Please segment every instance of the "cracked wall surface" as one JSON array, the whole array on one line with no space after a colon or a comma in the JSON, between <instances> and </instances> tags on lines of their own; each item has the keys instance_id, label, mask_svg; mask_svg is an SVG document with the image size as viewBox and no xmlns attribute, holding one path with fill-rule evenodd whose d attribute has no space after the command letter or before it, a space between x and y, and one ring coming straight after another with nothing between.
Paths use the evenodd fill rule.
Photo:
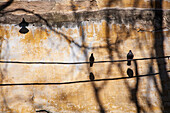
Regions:
<instances>
[{"instance_id":1,"label":"cracked wall surface","mask_svg":"<svg viewBox=\"0 0 170 113\"><path fill-rule=\"evenodd\" d=\"M163 53L161 51L157 51L156 47L162 48L165 56L170 56L170 47L169 16L170 12L168 7L169 1L164 1L163 10L150 8L148 1L141 1L134 6L134 2L125 0L115 1L107 5L108 0L98 0L89 8L90 4L90 0L75 0L72 2L55 1L49 2L45 1L32 1L28 2L16 1L11 5L0 12L0 36L1 42L0 44L1 60L17 61L66 62L81 62L88 61L91 53L93 53L96 61L108 60L119 60L126 59L127 54L131 49L134 54L134 58L142 58L157 57L157 52ZM162 64L155 59L132 62L132 66L127 66L127 62L105 63L96 63L92 68L87 64L68 65L50 64L5 64L1 63L1 75L0 80L1 84L24 83L60 83L78 81L77 83L64 84L60 85L31 85L25 86L21 85L15 86L0 86L0 112L5 113L34 113L40 110L45 110L53 113L64 112L95 112L134 113L139 112L158 113L162 112L162 98L165 98L164 111L169 112L170 99L169 90L169 78L162 80L160 73L153 76L146 76L138 78L128 78L127 69L132 70L135 76L147 75L160 72L159 67L166 66L166 70L170 71L170 60L166 59ZM23 18L31 24L27 27L30 31L26 34L19 33L20 28L18 25ZM89 72L93 72L95 77L101 81L80 82L85 80L89 80ZM155 12L159 13L163 11L162 19L162 25L160 28L160 17L155 18ZM162 39L162 34L164 39L162 44L158 42L155 48L155 43L157 39ZM168 89L164 90L161 82L163 81L166 88ZM123 79L114 80L121 77ZM100 80L100 79L109 79L111 80Z\"/></svg>"}]
</instances>

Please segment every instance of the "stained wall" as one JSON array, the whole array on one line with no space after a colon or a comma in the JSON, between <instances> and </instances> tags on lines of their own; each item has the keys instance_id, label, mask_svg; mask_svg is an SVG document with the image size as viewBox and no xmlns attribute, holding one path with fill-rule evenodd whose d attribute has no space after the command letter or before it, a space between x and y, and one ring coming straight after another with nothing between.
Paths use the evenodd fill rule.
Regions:
<instances>
[{"instance_id":1,"label":"stained wall","mask_svg":"<svg viewBox=\"0 0 170 113\"><path fill-rule=\"evenodd\" d=\"M151 112L158 113L162 112L162 107L161 98L167 98L166 105L166 110L168 113L169 99L169 72L168 75L168 79L164 80L167 90L163 90L161 82L162 82L161 74L157 74L153 76L146 76L138 78L129 78L126 70L131 69L136 77L160 72L159 66L166 66L166 71L170 70L170 61L165 58L165 64L158 64L159 62L154 59L132 62L132 66L127 66L127 62L101 63L95 63L91 69L88 64L66 65L56 64L1 64L1 84L24 83L60 83L78 81L80 81L75 83L58 85L31 85L25 86L21 85L17 86L0 86L0 108L1 112L24 113L34 113L39 110L46 110L53 113L62 112L113 112L117 113L132 112ZM25 15L26 19L31 24L28 26L29 32L26 34L22 34L18 32L20 28L16 23L22 19L15 21L8 21L12 24L1 23L0 29L1 47L1 60L15 61L58 62L81 62L88 61L91 53L93 53L96 61L122 60L126 58L127 52L131 49L134 54L134 58L148 58L157 56L157 50L155 46L156 34L161 39L163 33L163 44L159 43L160 48L163 47L164 56L170 55L170 38L169 25L166 19L168 13L165 13L164 17L163 26L161 29L156 29L152 23L148 21L142 21L148 19L146 16L135 19L135 23L131 22L122 16L120 18L112 14L111 19L103 17L99 20L89 17L90 20L75 21L65 22L64 21L60 24L56 23L48 25L44 23L40 24L34 24L32 19L27 17L31 15ZM85 80L89 80L89 73L92 72L98 81L80 82ZM14 14L14 18L24 16L20 14L19 16ZM125 14L121 9L118 14ZM160 95L166 92L166 96L162 96ZM126 5L131 4L129 1ZM115 11L114 7L111 11ZM100 12L95 14L101 14Z\"/></svg>"}]
</instances>

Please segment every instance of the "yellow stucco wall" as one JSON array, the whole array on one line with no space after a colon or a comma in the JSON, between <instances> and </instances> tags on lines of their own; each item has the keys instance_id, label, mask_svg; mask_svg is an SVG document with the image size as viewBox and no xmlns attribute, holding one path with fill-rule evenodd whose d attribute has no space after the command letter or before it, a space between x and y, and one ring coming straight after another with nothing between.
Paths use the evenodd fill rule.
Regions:
<instances>
[{"instance_id":1,"label":"yellow stucco wall","mask_svg":"<svg viewBox=\"0 0 170 113\"><path fill-rule=\"evenodd\" d=\"M20 11L10 12L14 15L4 15L4 18L0 17L1 22L8 22L14 24L0 24L0 50L1 60L17 61L68 62L81 62L88 61L91 53L93 53L96 61L108 60L119 60L126 59L127 52L131 49L134 54L134 58L147 58L156 56L154 41L162 38L161 34L163 33L164 37L163 45L157 45L163 48L165 57L170 55L170 38L168 14L167 12L163 17L163 28L155 31L153 23L153 17L155 10L152 12L142 11L147 8L151 8L150 0L114 0L108 4L108 0L94 0L92 4L87 0L67 0L59 2L37 1L33 2L24 2L21 0L14 0L14 2L4 10L12 10L18 8L24 8L42 16L50 21L61 22L61 23L70 20L70 24L69 22L60 26L53 26L54 30L49 29L46 25L33 25L39 18L35 18L32 13ZM161 76L158 74L154 76L147 76L139 78L133 78L114 80L72 83L73 84L52 85L4 86L0 86L0 113L34 113L38 110L47 110L53 113L58 113L85 112L90 113L101 112L103 108L104 112L123 113L135 113L139 110L136 104L140 105L140 111L150 113L162 113L162 107L161 98L167 98L166 105L168 107L170 102L169 81L170 74L168 72L168 79L163 82L167 90L163 91L161 81ZM25 83L59 83L68 82L89 80L89 73L93 72L95 79L113 79L125 77L128 77L127 72L128 69L132 69L135 77L137 70L139 75L144 75L152 73L159 73L158 64L156 59L144 60L133 62L131 66L127 66L127 62L105 63L96 63L91 69L88 64L69 65L49 64L7 64L1 63L0 66L0 84ZM102 20L95 21L96 17L101 17L95 15L100 15L103 8L107 8L111 10L115 10L120 15L108 14L111 19L116 20L108 23L104 20L106 17L101 15ZM28 27L29 31L27 34L19 34L20 27L16 26L23 16L31 23ZM72 12L74 10L78 12L77 15L81 15L81 11L87 11L97 10L98 12L87 15L87 22L85 17L80 18L78 23ZM170 4L169 0L163 0L162 9L166 9L168 13ZM170 60L165 59L165 64L159 64L159 66L166 65L166 70L170 71ZM65 17L58 19L57 15L52 15L56 12L60 14L71 14L72 16ZM140 12L131 13L127 12L123 13L123 11L134 8ZM138 13L144 13L134 18L129 18L132 16L138 15ZM47 14L51 14L51 17L47 17L42 14ZM135 21L135 25L130 25L131 21ZM166 93L166 96L161 96L162 92ZM147 12L152 16L147 17ZM109 11L103 10L107 14ZM130 20L126 20L126 16ZM118 22L121 17L120 22Z\"/></svg>"},{"instance_id":2,"label":"yellow stucco wall","mask_svg":"<svg viewBox=\"0 0 170 113\"><path fill-rule=\"evenodd\" d=\"M135 58L142 58L155 56L154 41L154 32L148 31L141 32L129 25L110 24L108 28L106 21L102 20L97 22L91 21L81 22L81 25L71 26L67 27L63 26L60 28L55 28L56 31L68 36L66 40L62 35L50 30L44 26L40 27L39 28L31 25L27 28L30 30L28 34L21 34L18 32L20 28L13 25L0 25L1 51L1 60L24 61L57 61L70 62L87 61L91 53L94 53L95 61L106 60L111 60L111 55L113 60L126 59L126 55L130 49L131 49L134 54ZM99 97L100 105L108 112L120 113L131 112L137 112L134 99L134 90L136 86L136 78L126 79L83 83L60 85L29 86L12 86L0 87L0 112L25 113L35 113L36 110L44 109L53 112L99 112L99 103L95 97ZM89 80L89 71L93 72L96 79L128 77L126 70L130 67L135 72L135 68L134 63L129 67L125 61L121 63L102 63L96 64L90 69L88 64L70 65L62 65L20 64L1 64L1 83L21 83L63 82L67 82L85 80ZM138 80L138 88L137 97L142 110L146 112L152 112L157 113L161 112L160 104L160 99L158 89L162 91L159 76L155 75L154 77L143 77ZM144 75L149 73L149 67L152 66L154 74L158 72L156 60L146 60L142 61L137 61L139 75ZM165 55L169 55L170 51L170 33L168 29L163 29L165 39L164 42L164 47ZM109 53L107 44L108 40L112 51ZM166 59L168 71L170 68L170 61ZM95 89L98 89L96 96ZM139 28L141 26L135 26ZM84 46L86 47L78 47L80 46ZM83 34L85 38L83 39Z\"/></svg>"}]
</instances>

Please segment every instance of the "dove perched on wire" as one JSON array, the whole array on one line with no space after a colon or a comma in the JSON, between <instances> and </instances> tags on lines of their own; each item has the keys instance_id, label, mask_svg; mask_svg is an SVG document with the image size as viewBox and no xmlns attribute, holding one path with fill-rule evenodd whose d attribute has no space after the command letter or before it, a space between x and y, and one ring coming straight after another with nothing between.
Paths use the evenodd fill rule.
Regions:
<instances>
[{"instance_id":1,"label":"dove perched on wire","mask_svg":"<svg viewBox=\"0 0 170 113\"><path fill-rule=\"evenodd\" d=\"M128 66L132 65L131 64L131 58L132 60L134 56L131 50L129 50L129 53L127 55L127 60L129 60L127 63Z\"/></svg>"},{"instance_id":2,"label":"dove perched on wire","mask_svg":"<svg viewBox=\"0 0 170 113\"><path fill-rule=\"evenodd\" d=\"M93 53L92 53L89 59L90 63L90 67L92 67L95 59L93 55Z\"/></svg>"},{"instance_id":3,"label":"dove perched on wire","mask_svg":"<svg viewBox=\"0 0 170 113\"><path fill-rule=\"evenodd\" d=\"M95 79L94 74L91 72L90 71L89 79L92 81Z\"/></svg>"}]
</instances>

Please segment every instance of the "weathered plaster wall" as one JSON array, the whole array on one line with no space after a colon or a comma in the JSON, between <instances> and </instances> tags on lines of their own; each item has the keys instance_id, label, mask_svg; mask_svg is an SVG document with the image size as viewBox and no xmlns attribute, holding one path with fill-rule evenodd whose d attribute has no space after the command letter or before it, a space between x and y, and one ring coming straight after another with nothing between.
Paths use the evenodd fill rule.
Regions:
<instances>
[{"instance_id":1,"label":"weathered plaster wall","mask_svg":"<svg viewBox=\"0 0 170 113\"><path fill-rule=\"evenodd\" d=\"M52 4L56 4L56 6L54 5L49 6L54 8L54 9L58 7L60 7L60 11L62 7L62 10L66 9L65 10L72 4L74 4L76 9L82 9L80 10L84 9L89 10L96 8L94 9L98 8L101 9L99 8L110 7L119 7L123 8L128 7L134 7L147 8L151 8L151 0L12 0L18 4L26 2L24 3L30 3L30 4L38 2L36 3L43 3L50 4L48 3ZM170 0L163 0L163 4L162 4L164 9L169 9L169 4ZM1 0L0 2L4 2L9 0ZM39 4L34 4L34 8L36 5L39 6L37 5ZM160 2L157 0L156 1L157 1L158 4ZM156 4L152 4L153 6ZM60 6L65 6L63 7ZM155 0L152 0L154 1L155 1ZM46 8L48 8L47 6Z\"/></svg>"},{"instance_id":2,"label":"weathered plaster wall","mask_svg":"<svg viewBox=\"0 0 170 113\"><path fill-rule=\"evenodd\" d=\"M43 21L35 21L39 19L36 15L28 13L24 15L20 13L6 14L0 17L2 23L0 27L1 51L1 60L24 61L57 61L70 62L87 61L91 53L94 53L95 58L97 61L104 60L113 60L126 59L127 52L131 49L135 56L135 58L155 57L155 49L154 45L155 41L155 32L161 35L161 30L154 30L152 21L155 16L151 15L155 12L151 10L135 10L132 14L132 10L113 9L92 12L85 12L62 14L71 18L67 18L61 17L49 12L45 14L38 13L50 23L46 26L47 23ZM162 92L162 88L159 74L151 77L133 78L127 79L82 83L59 85L29 86L12 86L0 87L0 108L1 112L23 113L34 113L38 110L44 109L53 112L99 112L99 108L103 108L107 112L123 113L126 112L137 112L136 102L138 99L138 103L142 112L150 112L157 113L161 112L161 97L158 91ZM94 73L96 79L119 78L124 77L128 77L126 69L131 68L135 74L136 67L134 63L129 67L125 61L120 63L104 63L94 64L94 67L90 68L88 64L70 65L60 65L20 64L1 64L1 83L21 83L64 82L88 80L90 71ZM141 61L137 61L137 70L139 75L143 75L158 72L158 68L156 60L145 60ZM164 19L162 28L164 37L163 47L166 56L170 54L170 36L168 19L169 10L165 10L163 14ZM25 35L18 32L20 28L15 25L20 22L22 17L24 17L32 24L27 28L31 31ZM166 58L166 69L170 71L170 61ZM167 99L167 106L169 106L169 90L166 90L167 96L163 97ZM169 82L168 80L164 82L167 87L169 87ZM109 15L109 20L105 17Z\"/></svg>"},{"instance_id":3,"label":"weathered plaster wall","mask_svg":"<svg viewBox=\"0 0 170 113\"><path fill-rule=\"evenodd\" d=\"M86 53L88 58L93 51L96 60L109 60L109 56L106 40L106 24L105 20L100 22L82 22L80 27L76 26L67 28L63 26L60 28L56 28L56 31L60 31L68 36L72 40L81 46L86 45L88 49L78 47L78 46L46 28L43 29L32 26L28 27L30 31L27 35L22 35L18 33L19 27L12 25L2 25L0 30L1 34L1 60L38 61L63 61L67 62L86 61ZM65 112L69 111L86 112L94 111L98 110L98 104L96 103L94 91L91 83L78 83L80 84L75 84L56 86L19 86L3 87L1 90L3 94L1 100L1 110L4 111L12 110L12 112L34 112L38 109L46 109L53 112ZM1 68L3 76L3 83L17 83L24 82L22 83L33 82L61 82L72 81L87 80L89 75L87 65L32 65L10 64L1 64ZM152 32L137 32L136 30L132 30L130 26L110 24L110 36L109 40L113 49L112 53L113 59L126 59L126 54L130 48L134 53L136 58L150 57L155 54L153 45L154 39ZM135 105L130 101L131 96L128 90L127 83L131 88L135 87L135 78L124 80L101 82L95 82L98 87L102 87L99 96L106 111L121 112L135 112ZM153 81L152 77L145 77L141 79L139 87L139 97L140 103L146 111L150 112L150 107L146 104L148 98L151 103L152 107L155 112L159 112L159 106L160 104L158 94ZM125 61L124 63L104 64L95 64L92 70L96 79L109 78L118 78L123 76L127 76L126 71L128 67ZM155 60L151 61L138 61L138 66L139 74L143 75L149 73L149 66L152 65L154 72L158 72ZM166 55L170 54L169 39L169 30L164 30L165 37L164 46ZM85 40L83 41L81 33L82 28L84 31ZM170 70L169 61L167 61L168 66L166 70ZM134 70L134 64L130 67ZM155 76L158 81L159 82L158 76ZM104 83L104 88L100 85ZM91 47L97 47L94 49ZM121 71L119 65L121 65ZM8 105L9 109L6 108ZM5 102L2 100L5 99Z\"/></svg>"}]
</instances>

